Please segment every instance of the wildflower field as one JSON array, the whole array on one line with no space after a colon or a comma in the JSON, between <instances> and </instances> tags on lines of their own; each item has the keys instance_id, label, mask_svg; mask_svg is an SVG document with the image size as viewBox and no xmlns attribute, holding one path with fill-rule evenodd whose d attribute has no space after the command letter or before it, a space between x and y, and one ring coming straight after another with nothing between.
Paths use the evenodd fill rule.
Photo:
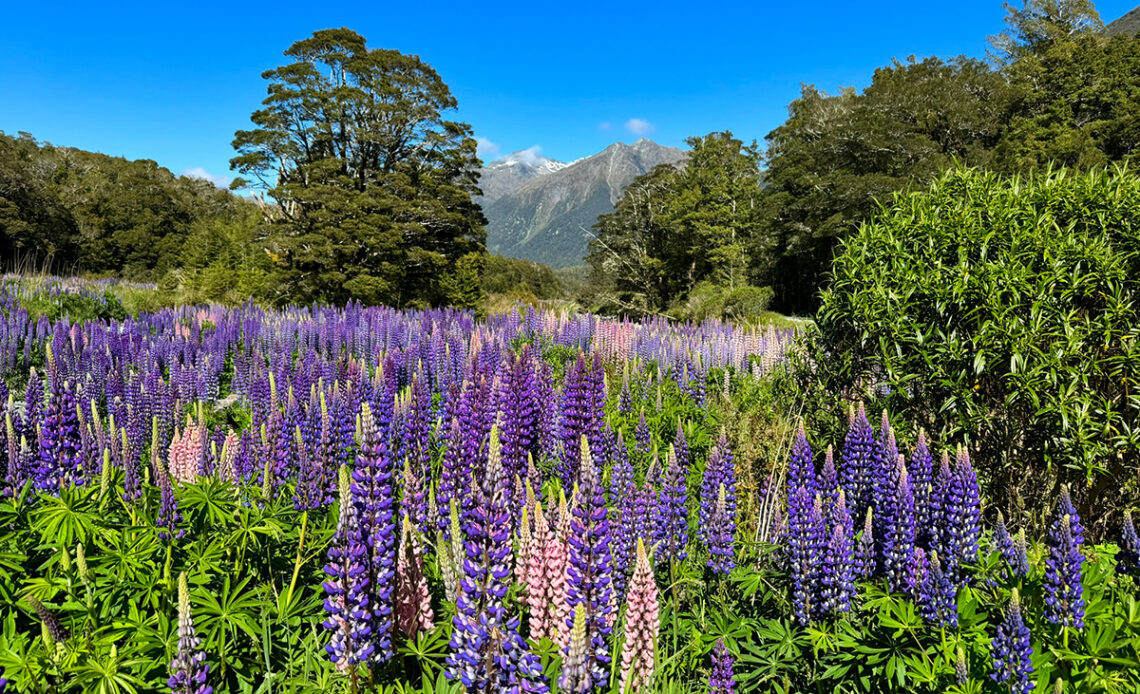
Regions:
<instances>
[{"instance_id":1,"label":"wildflower field","mask_svg":"<svg viewBox=\"0 0 1140 694\"><path fill-rule=\"evenodd\" d=\"M793 387L809 365L794 332L721 323L638 322L526 308L482 318L457 310L406 311L378 308L188 306L129 315L103 286L6 282L0 287L3 430L0 434L0 691L35 692L666 692L1140 692L1139 542L1128 514L1094 538L1064 489L1035 524L1025 509L997 508L962 442L932 440L916 425L837 394L827 406L835 427L809 428Z\"/></svg>"}]
</instances>

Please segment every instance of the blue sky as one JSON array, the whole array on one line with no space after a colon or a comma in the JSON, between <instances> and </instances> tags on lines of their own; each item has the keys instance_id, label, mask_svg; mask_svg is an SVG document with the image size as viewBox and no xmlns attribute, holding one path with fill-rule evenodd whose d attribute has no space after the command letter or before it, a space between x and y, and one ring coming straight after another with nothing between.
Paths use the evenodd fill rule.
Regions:
<instances>
[{"instance_id":1,"label":"blue sky","mask_svg":"<svg viewBox=\"0 0 1140 694\"><path fill-rule=\"evenodd\" d=\"M283 62L282 50L319 28L348 26L365 36L370 45L418 54L437 69L459 100L458 118L472 124L488 155L538 146L544 155L567 161L592 154L615 141L632 141L643 135L667 145L682 146L684 137L728 128L746 140L761 138L786 118L786 107L806 82L832 93L843 85L866 86L874 67L911 55L984 56L987 36L1003 29L1001 0L965 0L954 3L881 2L741 3L488 3L384 2L241 3L14 3L0 11L0 131L29 131L39 139L130 158L151 158L176 172L200 171L225 180L233 131L244 127L266 91L260 73ZM1138 0L1098 3L1106 23L1127 12Z\"/></svg>"}]
</instances>

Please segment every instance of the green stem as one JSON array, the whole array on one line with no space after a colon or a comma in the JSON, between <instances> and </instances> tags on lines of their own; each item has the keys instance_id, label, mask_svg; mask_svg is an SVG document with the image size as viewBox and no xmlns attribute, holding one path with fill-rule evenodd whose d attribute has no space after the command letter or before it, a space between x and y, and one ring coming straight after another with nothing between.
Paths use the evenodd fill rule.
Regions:
<instances>
[{"instance_id":1,"label":"green stem","mask_svg":"<svg viewBox=\"0 0 1140 694\"><path fill-rule=\"evenodd\" d=\"M287 595L287 604L291 603L301 566L303 562L302 553L307 529L308 509L302 512L302 521L297 553L291 580Z\"/></svg>"}]
</instances>

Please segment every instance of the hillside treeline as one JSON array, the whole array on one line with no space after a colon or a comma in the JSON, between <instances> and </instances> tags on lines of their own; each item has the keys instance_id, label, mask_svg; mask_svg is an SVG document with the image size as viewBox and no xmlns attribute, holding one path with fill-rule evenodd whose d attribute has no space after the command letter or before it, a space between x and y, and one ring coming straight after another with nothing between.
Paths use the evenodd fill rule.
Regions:
<instances>
[{"instance_id":1,"label":"hillside treeline","mask_svg":"<svg viewBox=\"0 0 1140 694\"><path fill-rule=\"evenodd\" d=\"M720 291L729 307L743 291L753 297L764 295L741 286L770 287L773 307L785 312L806 312L816 307L820 290L825 287L836 245L900 191L922 189L948 168L965 164L1010 175L1061 166L1080 171L1133 159L1140 139L1140 38L1131 34L1108 37L1092 3L1031 0L1019 8L1008 7L1007 30L993 39L990 61L967 58L908 58L877 69L866 89L827 94L808 84L790 107L787 121L767 135L764 154L724 132L690 139L691 153L686 165L652 171L633 183L612 214L600 218L588 260L594 270L595 302L619 311L684 313L694 291L703 296Z\"/></svg>"},{"instance_id":2,"label":"hillside treeline","mask_svg":"<svg viewBox=\"0 0 1140 694\"><path fill-rule=\"evenodd\" d=\"M230 224L256 213L256 206L201 179L177 175L149 160L132 160L38 142L27 132L12 136L0 132L0 257L5 258L6 270L47 270L119 275L134 280L155 281L166 272L185 263L184 252L187 240L207 227Z\"/></svg>"}]
</instances>

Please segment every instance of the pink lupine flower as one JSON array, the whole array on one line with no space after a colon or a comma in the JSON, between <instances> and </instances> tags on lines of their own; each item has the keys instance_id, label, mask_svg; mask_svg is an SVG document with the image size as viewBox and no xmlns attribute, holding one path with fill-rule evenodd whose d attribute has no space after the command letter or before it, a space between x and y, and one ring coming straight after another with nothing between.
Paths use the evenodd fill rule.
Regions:
<instances>
[{"instance_id":1,"label":"pink lupine flower","mask_svg":"<svg viewBox=\"0 0 1140 694\"><path fill-rule=\"evenodd\" d=\"M659 610L658 591L643 540L639 539L635 569L627 595L628 605L625 616L625 640L622 651L621 672L621 692L648 691L654 668L654 659L659 627ZM632 688L626 688L632 681Z\"/></svg>"},{"instance_id":2,"label":"pink lupine flower","mask_svg":"<svg viewBox=\"0 0 1140 694\"><path fill-rule=\"evenodd\" d=\"M410 638L414 638L419 631L429 631L434 628L434 615L431 605L431 600L423 570L422 551L408 515L404 513L403 530L400 550L397 562L397 596L396 603L397 621L401 631Z\"/></svg>"},{"instance_id":3,"label":"pink lupine flower","mask_svg":"<svg viewBox=\"0 0 1140 694\"><path fill-rule=\"evenodd\" d=\"M188 424L185 430L181 432L176 430L168 450L168 467L171 477L178 482L184 484L192 483L196 480L197 476L203 436L203 430L195 424Z\"/></svg>"}]
</instances>

